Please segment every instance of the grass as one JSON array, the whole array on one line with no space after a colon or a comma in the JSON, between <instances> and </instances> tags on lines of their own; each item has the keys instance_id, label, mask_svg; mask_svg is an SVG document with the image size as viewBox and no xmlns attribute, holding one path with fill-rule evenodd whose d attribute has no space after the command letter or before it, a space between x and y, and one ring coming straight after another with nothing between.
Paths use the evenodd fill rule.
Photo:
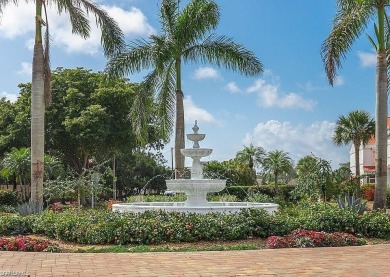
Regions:
<instances>
[{"instance_id":1,"label":"grass","mask_svg":"<svg viewBox=\"0 0 390 277\"><path fill-rule=\"evenodd\" d=\"M156 252L185 252L208 251L223 251L246 250L258 250L260 246L253 244L239 244L235 245L231 245L227 246L222 245L204 246L168 246L157 246L157 247L141 245L142 246L109 246L101 248L92 247L90 248L79 249L74 252L79 253L133 253Z\"/></svg>"}]
</instances>

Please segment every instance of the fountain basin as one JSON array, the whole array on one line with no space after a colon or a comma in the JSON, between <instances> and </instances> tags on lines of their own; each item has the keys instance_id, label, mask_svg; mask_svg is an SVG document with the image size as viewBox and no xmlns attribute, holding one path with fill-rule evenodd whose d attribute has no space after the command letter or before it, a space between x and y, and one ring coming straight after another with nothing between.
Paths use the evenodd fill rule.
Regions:
<instances>
[{"instance_id":1,"label":"fountain basin","mask_svg":"<svg viewBox=\"0 0 390 277\"><path fill-rule=\"evenodd\" d=\"M180 150L182 155L187 156L185 157L200 158L205 157L210 155L212 153L212 149L204 148L186 148Z\"/></svg>"},{"instance_id":2,"label":"fountain basin","mask_svg":"<svg viewBox=\"0 0 390 277\"><path fill-rule=\"evenodd\" d=\"M140 203L127 203L113 204L112 209L114 211L122 213L125 212L142 213L146 211L155 210L162 210L168 212L180 212L202 214L217 212L224 213L234 213L238 212L243 209L263 209L269 214L273 214L276 210L277 212L279 205L272 203L240 202L208 202L208 206L200 206L190 207L185 205L185 202L144 202Z\"/></svg>"},{"instance_id":3,"label":"fountain basin","mask_svg":"<svg viewBox=\"0 0 390 277\"><path fill-rule=\"evenodd\" d=\"M175 180L166 180L167 189L174 192L181 192L186 194L187 198L185 202L185 206L208 206L210 202L207 202L206 197L207 193L218 192L224 189L226 185L226 180L210 179L177 179Z\"/></svg>"}]
</instances>

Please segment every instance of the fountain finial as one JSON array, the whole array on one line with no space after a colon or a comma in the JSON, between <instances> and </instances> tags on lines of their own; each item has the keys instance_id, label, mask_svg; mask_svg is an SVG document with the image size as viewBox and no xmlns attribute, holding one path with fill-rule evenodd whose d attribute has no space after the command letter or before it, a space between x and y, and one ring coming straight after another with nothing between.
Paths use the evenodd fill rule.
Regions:
<instances>
[{"instance_id":1,"label":"fountain finial","mask_svg":"<svg viewBox=\"0 0 390 277\"><path fill-rule=\"evenodd\" d=\"M193 128L192 129L194 132L194 134L198 134L199 127L197 125L197 120L195 120L195 124Z\"/></svg>"}]
</instances>

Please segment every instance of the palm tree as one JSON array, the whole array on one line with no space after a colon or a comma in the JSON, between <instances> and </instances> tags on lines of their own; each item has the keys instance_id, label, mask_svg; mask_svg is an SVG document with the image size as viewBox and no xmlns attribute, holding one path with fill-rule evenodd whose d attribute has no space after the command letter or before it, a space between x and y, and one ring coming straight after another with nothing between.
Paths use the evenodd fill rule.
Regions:
<instances>
[{"instance_id":1,"label":"palm tree","mask_svg":"<svg viewBox=\"0 0 390 277\"><path fill-rule=\"evenodd\" d=\"M316 157L313 155L307 155L298 160L296 167L296 171L299 176L310 173L314 172L316 170L317 162L317 157Z\"/></svg>"},{"instance_id":2,"label":"palm tree","mask_svg":"<svg viewBox=\"0 0 390 277\"><path fill-rule=\"evenodd\" d=\"M376 42L370 36L369 39L376 49L377 55L376 80L376 112L375 116L376 122L375 131L377 155L376 162L376 181L375 190L374 209L384 209L386 206L387 172L387 118L388 114L387 99L388 81L387 77L389 41L389 37L386 33L388 23L386 13L386 9L390 4L390 0L358 0L354 1L348 0L337 0L337 11L333 23L333 27L329 35L322 45L322 56L325 66L325 70L330 84L333 85L336 78L336 70L341 67L341 61L349 50L354 42L362 33L366 28L367 24L373 19L377 19L377 24L374 24L376 38Z\"/></svg>"},{"instance_id":3,"label":"palm tree","mask_svg":"<svg viewBox=\"0 0 390 277\"><path fill-rule=\"evenodd\" d=\"M292 165L292 160L288 155L288 153L283 151L284 150L275 150L267 153L267 154L263 161L263 167L266 173L273 174L274 177L275 187L277 190L278 182L278 177L283 173L287 173L291 171Z\"/></svg>"},{"instance_id":4,"label":"palm tree","mask_svg":"<svg viewBox=\"0 0 390 277\"><path fill-rule=\"evenodd\" d=\"M215 35L211 32L217 27L219 20L219 6L212 0L193 0L180 11L178 0L162 0L160 12L160 19L162 27L162 35L151 35L148 40L137 40L131 43L126 51L112 57L107 65L106 71L112 76L121 76L143 70L153 69L145 78L144 89L139 93L131 114L133 126L139 133L141 138L146 135L147 119L144 115L142 104L144 99L142 95L146 93L154 92L159 104L159 113L161 120L161 131L167 139L175 124L175 172L176 178L181 178L184 168L184 157L179 150L184 148L184 115L182 83L181 79L182 63L196 62L209 63L237 71L249 76L259 75L263 70L262 64L251 51L236 43L229 37Z\"/></svg>"},{"instance_id":5,"label":"palm tree","mask_svg":"<svg viewBox=\"0 0 390 277\"><path fill-rule=\"evenodd\" d=\"M32 69L31 121L31 200L34 211L38 212L43 202L44 152L44 122L45 106L50 100L50 79L49 56L49 23L47 19L46 8L46 1L42 0L35 0L36 13L35 18L35 38ZM95 15L96 23L102 30L102 36L101 40L105 55L110 56L124 47L123 34L114 20L103 10L89 0L53 0L49 2L57 9L58 13L66 12L69 13L70 22L72 26L72 32L86 38L90 36L90 27L87 15L91 13ZM18 0L0 0L0 13L2 8L11 3L18 4ZM43 42L42 26L46 26L45 40Z\"/></svg>"},{"instance_id":6,"label":"palm tree","mask_svg":"<svg viewBox=\"0 0 390 277\"><path fill-rule=\"evenodd\" d=\"M333 137L333 141L337 146L348 144L351 142L353 143L355 152L355 159L356 177L358 178L360 175L360 169L359 150L361 145L364 147L368 142L370 138L374 135L375 131L375 124L369 113L365 111L360 110L356 110L351 112L346 116L341 115L336 122L336 126Z\"/></svg>"},{"instance_id":7,"label":"palm tree","mask_svg":"<svg viewBox=\"0 0 390 277\"><path fill-rule=\"evenodd\" d=\"M244 146L243 150L237 152L236 157L237 160L244 163L247 163L249 167L252 171L254 170L254 166L260 166L264 157L266 153L266 151L261 147L255 147L252 143L248 146Z\"/></svg>"},{"instance_id":8,"label":"palm tree","mask_svg":"<svg viewBox=\"0 0 390 277\"><path fill-rule=\"evenodd\" d=\"M11 177L11 176L15 177L15 181L16 181L14 189L16 189L17 182L20 185L26 185L27 183L28 176L30 172L30 167L29 169L30 161L30 148L23 147L19 149L15 148L12 148L11 152L5 154L3 159L1 163L3 169L0 174L6 177Z\"/></svg>"}]
</instances>

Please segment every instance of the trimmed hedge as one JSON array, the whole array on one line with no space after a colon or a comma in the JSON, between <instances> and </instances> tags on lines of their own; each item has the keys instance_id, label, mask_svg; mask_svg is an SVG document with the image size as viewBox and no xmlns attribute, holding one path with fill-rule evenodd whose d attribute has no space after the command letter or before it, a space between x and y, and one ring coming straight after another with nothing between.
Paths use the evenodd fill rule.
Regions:
<instances>
[{"instance_id":1,"label":"trimmed hedge","mask_svg":"<svg viewBox=\"0 0 390 277\"><path fill-rule=\"evenodd\" d=\"M54 238L86 244L159 244L169 242L181 242L231 240L245 239L249 237L257 237L284 236L299 228L328 232L345 232L360 236L390 239L390 215L382 212L367 212L361 215L347 209L340 209L335 205L320 203L303 203L290 208L281 210L273 215L269 215L263 210L250 209L233 214L227 214L215 213L202 215L181 213L169 213L161 211L151 211L140 214L127 213L121 214L105 210L67 210L61 213L46 210L42 215L21 216L14 214L0 214L0 235L6 235L31 232Z\"/></svg>"},{"instance_id":2,"label":"trimmed hedge","mask_svg":"<svg viewBox=\"0 0 390 277\"><path fill-rule=\"evenodd\" d=\"M224 189L223 193L231 195L235 195L240 201L244 201L247 198L253 194L258 193L267 195L272 198L276 197L280 197L286 201L291 200L293 190L295 189L295 185L278 185L278 189L276 190L274 185L259 185L255 186L231 186Z\"/></svg>"}]
</instances>

